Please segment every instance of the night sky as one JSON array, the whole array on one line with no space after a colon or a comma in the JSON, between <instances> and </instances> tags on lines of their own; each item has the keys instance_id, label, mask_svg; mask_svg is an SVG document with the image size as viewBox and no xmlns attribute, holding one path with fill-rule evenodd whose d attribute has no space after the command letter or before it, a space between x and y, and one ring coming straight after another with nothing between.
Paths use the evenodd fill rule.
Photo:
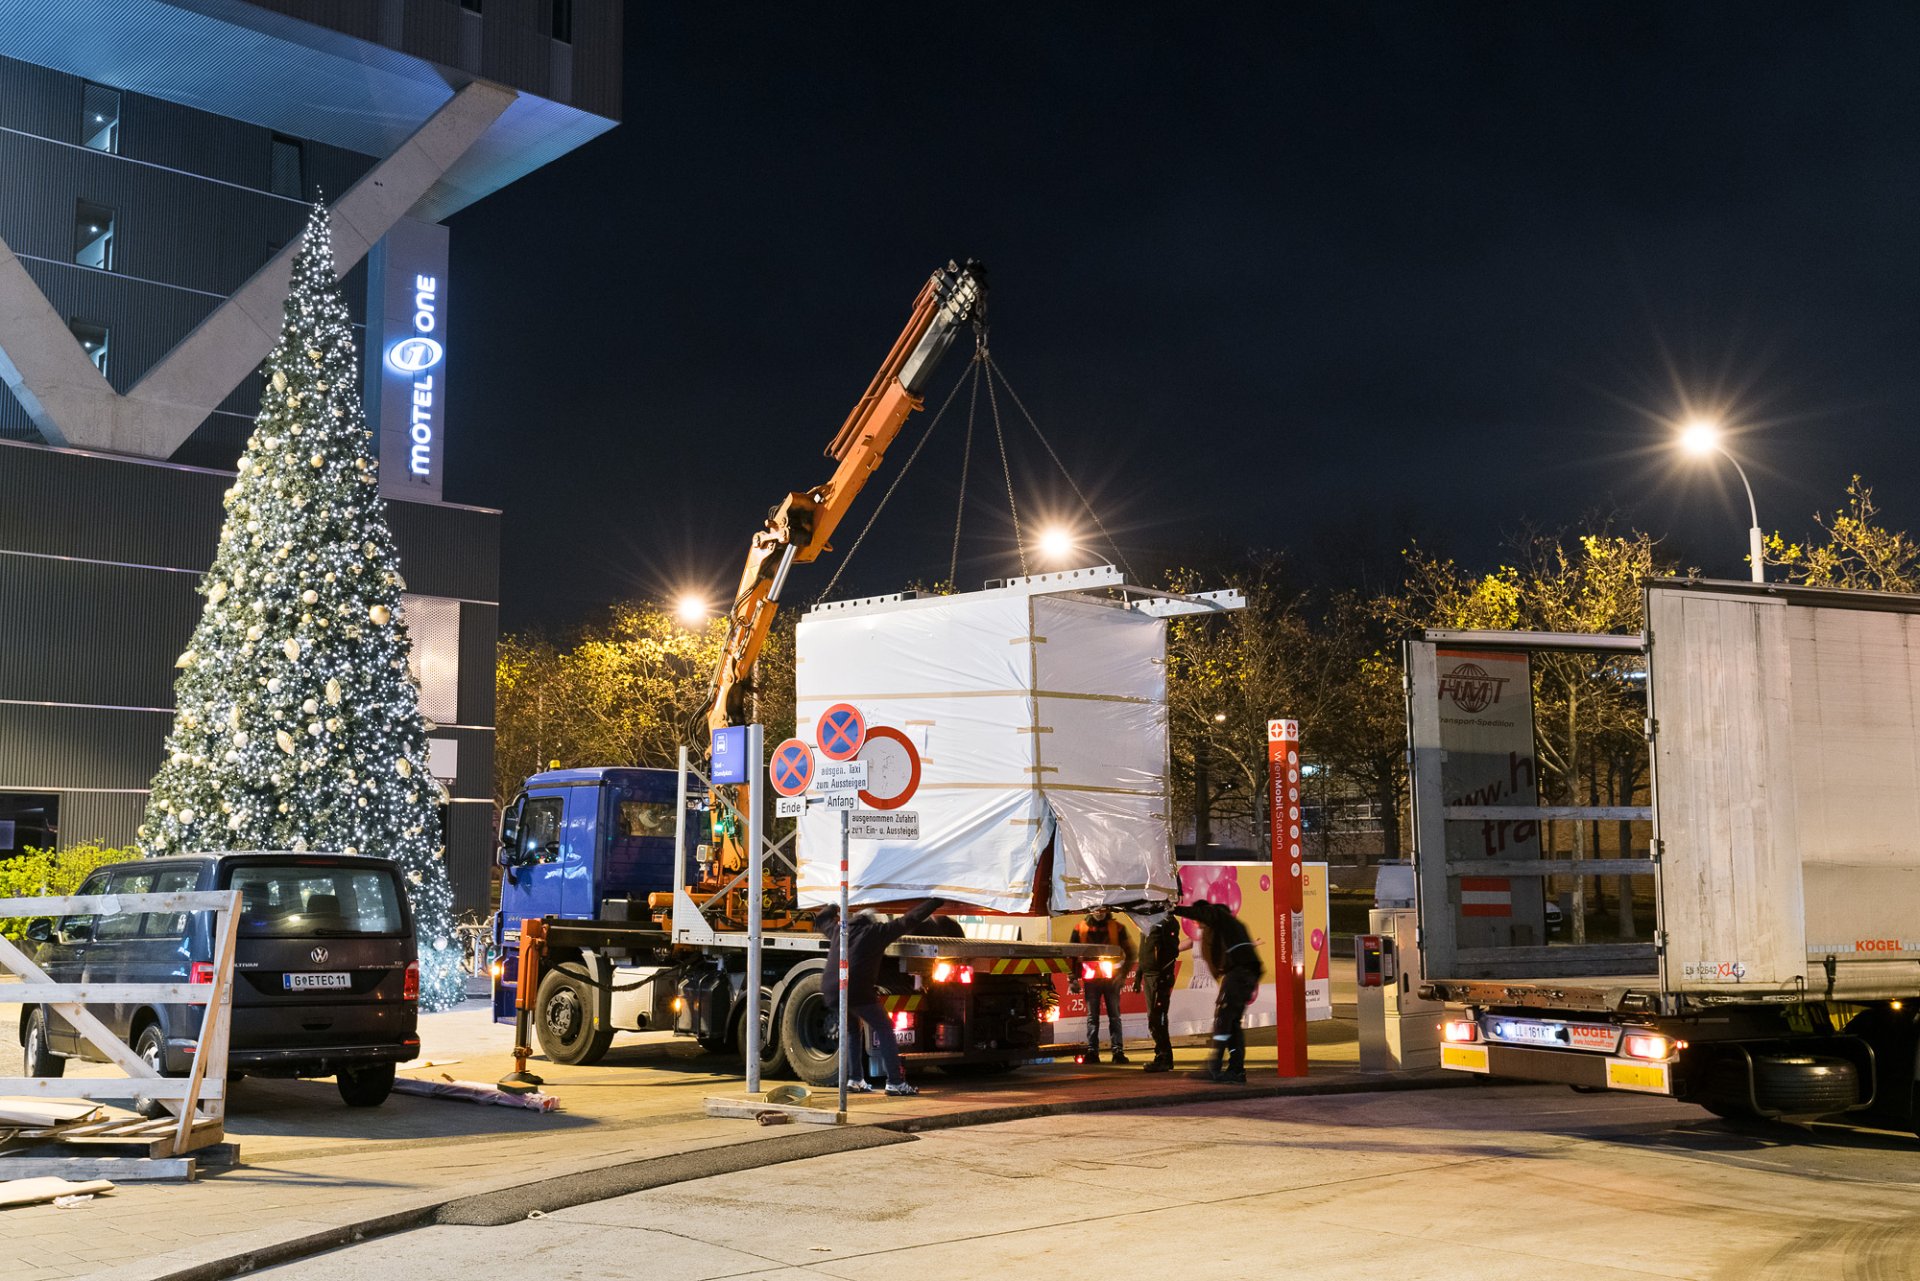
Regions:
<instances>
[{"instance_id":1,"label":"night sky","mask_svg":"<svg viewBox=\"0 0 1920 1281\"><path fill-rule=\"evenodd\" d=\"M1731 469L1682 462L1667 445L1673 419L1703 408L1727 414L1767 526L1798 535L1863 472L1897 525L1920 523L1914 431L1919 418L1920 7L1892 4L1554 4L628 6L625 119L616 130L454 218L448 499L504 508L503 625L565 627L618 597L730 591L749 535L780 496L830 475L822 450L885 355L928 272L952 257L978 256L992 269L991 350L1142 575L1227 547L1286 550L1309 577L1349 578L1414 535L1478 564L1526 522L1554 528L1614 508L1709 574L1744 578L1746 504ZM962 393L834 594L887 592L947 573L966 410ZM1019 570L985 404L977 420L961 585ZM1071 493L1003 398L1022 517L1075 518ZM835 541L847 548L971 353L966 337ZM824 589L838 553L795 577L805 597Z\"/></svg>"}]
</instances>

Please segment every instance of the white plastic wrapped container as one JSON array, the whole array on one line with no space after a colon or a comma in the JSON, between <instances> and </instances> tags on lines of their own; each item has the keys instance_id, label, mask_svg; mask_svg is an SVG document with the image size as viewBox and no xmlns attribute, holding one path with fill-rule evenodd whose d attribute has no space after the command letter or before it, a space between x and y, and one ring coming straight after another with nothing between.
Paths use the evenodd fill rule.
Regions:
<instances>
[{"instance_id":1,"label":"white plastic wrapped container","mask_svg":"<svg viewBox=\"0 0 1920 1281\"><path fill-rule=\"evenodd\" d=\"M955 596L822 606L807 614L797 628L797 734L812 743L816 718L837 702L853 703L872 725L894 726L906 734L921 758L920 785L901 809L919 815L919 841L853 840L850 850L851 901L857 904L939 897L995 912L1025 913L1037 898L1052 913L1173 895L1176 886L1168 811L1164 620L1099 600L1035 594L1017 587ZM801 821L799 879L803 906L836 900L840 813L815 805ZM1053 853L1047 885L1035 887L1050 845Z\"/></svg>"}]
</instances>

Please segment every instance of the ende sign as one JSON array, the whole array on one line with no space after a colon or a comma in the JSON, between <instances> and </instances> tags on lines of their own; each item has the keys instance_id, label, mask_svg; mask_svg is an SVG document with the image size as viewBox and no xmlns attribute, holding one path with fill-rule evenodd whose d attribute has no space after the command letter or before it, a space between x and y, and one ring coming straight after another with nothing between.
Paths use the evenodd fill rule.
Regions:
<instances>
[{"instance_id":1,"label":"ende sign","mask_svg":"<svg viewBox=\"0 0 1920 1281\"><path fill-rule=\"evenodd\" d=\"M367 399L379 429L382 491L392 496L436 500L441 498L444 446L448 235L446 227L402 218L369 255L369 349L381 352L381 359L367 361Z\"/></svg>"}]
</instances>

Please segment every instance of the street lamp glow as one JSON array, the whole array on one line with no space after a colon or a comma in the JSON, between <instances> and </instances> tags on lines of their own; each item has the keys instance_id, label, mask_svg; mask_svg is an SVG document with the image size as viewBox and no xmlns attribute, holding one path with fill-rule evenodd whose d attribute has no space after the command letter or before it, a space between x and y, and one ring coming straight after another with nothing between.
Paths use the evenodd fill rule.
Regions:
<instances>
[{"instance_id":1,"label":"street lamp glow","mask_svg":"<svg viewBox=\"0 0 1920 1281\"><path fill-rule=\"evenodd\" d=\"M1074 551L1074 539L1071 531L1063 527L1055 526L1042 531L1039 541L1040 552L1049 560L1058 561L1064 559Z\"/></svg>"},{"instance_id":2,"label":"street lamp glow","mask_svg":"<svg viewBox=\"0 0 1920 1281\"><path fill-rule=\"evenodd\" d=\"M1689 421L1680 432L1678 442L1683 450L1694 457L1703 458L1718 454L1734 467L1749 501L1751 523L1749 529L1749 558L1752 582L1764 583L1764 557L1765 545L1751 485L1740 461L1722 444L1722 430L1720 424L1710 419L1697 418Z\"/></svg>"},{"instance_id":3,"label":"street lamp glow","mask_svg":"<svg viewBox=\"0 0 1920 1281\"><path fill-rule=\"evenodd\" d=\"M1717 423L1707 419L1696 419L1691 421L1682 429L1679 439L1682 449L1697 457L1703 457L1720 449L1722 435L1720 427Z\"/></svg>"},{"instance_id":4,"label":"street lamp glow","mask_svg":"<svg viewBox=\"0 0 1920 1281\"><path fill-rule=\"evenodd\" d=\"M707 600L695 594L685 594L680 597L676 604L675 611L677 618L682 624L690 627L697 626L705 622L710 612Z\"/></svg>"}]
</instances>

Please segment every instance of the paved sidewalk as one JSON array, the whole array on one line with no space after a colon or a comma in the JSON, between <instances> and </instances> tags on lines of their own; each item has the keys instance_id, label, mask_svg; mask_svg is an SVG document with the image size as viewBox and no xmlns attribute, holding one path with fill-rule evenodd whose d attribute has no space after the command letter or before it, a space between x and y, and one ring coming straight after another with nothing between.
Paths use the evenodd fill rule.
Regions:
<instances>
[{"instance_id":1,"label":"paved sidewalk","mask_svg":"<svg viewBox=\"0 0 1920 1281\"><path fill-rule=\"evenodd\" d=\"M42 1206L0 1212L0 1245L11 1259L6 1281L62 1281L79 1276L124 1281L218 1277L372 1234L427 1222L450 1202L481 1198L467 1218L569 1204L710 1172L894 1140L812 1125L773 1127L704 1117L701 1099L743 1089L726 1059L699 1053L690 1043L657 1037L624 1037L604 1062L589 1069L534 1063L563 1108L549 1115L398 1094L377 1111L348 1110L330 1082L246 1081L236 1086L227 1126L240 1145L243 1164L188 1185L130 1184L73 1210ZM1381 1080L1357 1074L1350 1021L1314 1025L1313 1072L1305 1081L1284 1082L1274 1075L1271 1033L1249 1051L1250 1086L1222 1087L1181 1074L1150 1075L1122 1066L1036 1065L994 1082L948 1081L929 1071L919 1081L928 1093L908 1100L866 1095L851 1100L855 1124L905 1131L1165 1101L1380 1088ZM427 1020L422 1033L428 1060L453 1062L410 1072L492 1082L510 1067L510 1034L488 1022L484 1010L467 1009ZM685 1165L657 1169L633 1164L671 1158ZM717 1151L740 1144L766 1145L749 1154ZM1199 1048L1182 1049L1183 1067L1199 1062ZM497 1200L509 1188L519 1200Z\"/></svg>"}]
</instances>

